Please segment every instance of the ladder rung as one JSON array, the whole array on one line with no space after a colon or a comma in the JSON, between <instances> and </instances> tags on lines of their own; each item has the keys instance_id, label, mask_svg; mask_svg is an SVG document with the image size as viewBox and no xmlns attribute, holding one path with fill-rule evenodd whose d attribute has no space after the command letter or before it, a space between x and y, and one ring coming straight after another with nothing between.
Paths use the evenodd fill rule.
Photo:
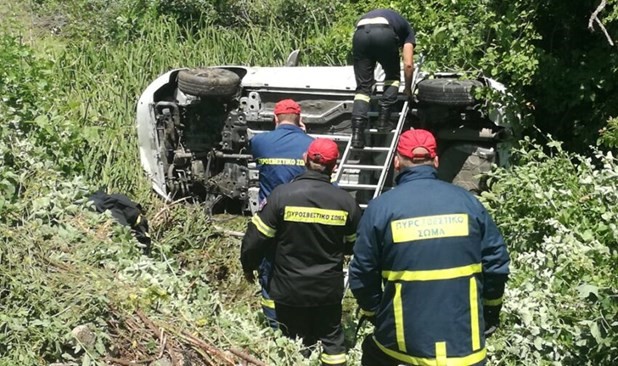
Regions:
<instances>
[{"instance_id":1,"label":"ladder rung","mask_svg":"<svg viewBox=\"0 0 618 366\"><path fill-rule=\"evenodd\" d=\"M406 95L402 93L399 93L397 97L397 101L405 101L409 100L409 97ZM381 94L372 94L370 97L371 100L381 100L382 98L382 92L379 93ZM377 83L381 86L384 84Z\"/></svg>"},{"instance_id":2,"label":"ladder rung","mask_svg":"<svg viewBox=\"0 0 618 366\"><path fill-rule=\"evenodd\" d=\"M379 116L379 112L371 111L367 113L368 118L369 117L375 117ZM400 112L391 112L390 116L391 118L400 116Z\"/></svg>"},{"instance_id":3,"label":"ladder rung","mask_svg":"<svg viewBox=\"0 0 618 366\"><path fill-rule=\"evenodd\" d=\"M367 165L349 164L345 164L341 165L341 168L346 169L350 169L369 170L380 170L384 169L384 166L380 165Z\"/></svg>"},{"instance_id":4,"label":"ladder rung","mask_svg":"<svg viewBox=\"0 0 618 366\"><path fill-rule=\"evenodd\" d=\"M383 188L389 171L388 167L393 158L398 138L405 124L405 118L407 115L410 107L408 97L403 95L398 95L398 99L403 98L404 103L400 109L395 109L393 114L397 116L397 124L390 131L380 132L375 128L370 128L366 132L370 134L374 134L391 135L390 141L381 141L389 146L354 148L352 145L352 139L348 140L345 151L340 163L342 168L337 171L336 180L340 182L342 176L350 176L353 171L371 170L372 171L380 171L380 177L376 184L338 183L340 187L349 191L360 190L366 190L373 191L373 198L378 196ZM383 165L364 165L349 163L349 159L358 159L358 154L356 153L361 152L385 152L386 156ZM421 54L421 57L413 75L412 82L412 86L415 87L417 82L420 66L425 58ZM379 112L372 111L368 114L371 116L379 116ZM359 204L362 209L366 208L368 204ZM372 99L378 99L374 96L371 96ZM381 138L377 140L390 140Z\"/></svg>"},{"instance_id":5,"label":"ladder rung","mask_svg":"<svg viewBox=\"0 0 618 366\"><path fill-rule=\"evenodd\" d=\"M391 149L388 147L371 147L365 146L367 147L359 148L350 148L353 150L357 151L376 152L387 152Z\"/></svg>"},{"instance_id":6,"label":"ladder rung","mask_svg":"<svg viewBox=\"0 0 618 366\"><path fill-rule=\"evenodd\" d=\"M357 184L338 183L339 188L350 189L369 190L375 190L377 187L377 185Z\"/></svg>"},{"instance_id":7,"label":"ladder rung","mask_svg":"<svg viewBox=\"0 0 618 366\"><path fill-rule=\"evenodd\" d=\"M377 133L382 134L392 134L394 132L394 128L390 130L386 131L380 131L380 133L377 129L373 128L371 128L366 130L367 132L377 134Z\"/></svg>"}]
</instances>

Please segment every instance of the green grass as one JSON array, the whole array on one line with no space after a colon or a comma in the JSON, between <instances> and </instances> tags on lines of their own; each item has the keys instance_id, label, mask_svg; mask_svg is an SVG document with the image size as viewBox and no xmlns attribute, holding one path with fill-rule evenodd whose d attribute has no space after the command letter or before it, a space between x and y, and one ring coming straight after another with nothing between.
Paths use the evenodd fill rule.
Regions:
<instances>
[{"instance_id":1,"label":"green grass","mask_svg":"<svg viewBox=\"0 0 618 366\"><path fill-rule=\"evenodd\" d=\"M127 42L97 44L87 41L69 45L57 55L56 69L59 85L67 94L64 99L54 102L61 107L71 106L66 118L79 124L87 133L88 141L84 161L84 176L96 185L125 192L143 192L148 189L140 169L135 126L135 111L138 98L147 85L159 75L173 68L218 65L269 65L282 64L290 51L298 46L299 41L291 32L278 30L274 28L250 28L240 31L233 31L217 27L208 27L194 35L179 27L175 22L163 20L143 30L143 35Z\"/></svg>"}]
</instances>

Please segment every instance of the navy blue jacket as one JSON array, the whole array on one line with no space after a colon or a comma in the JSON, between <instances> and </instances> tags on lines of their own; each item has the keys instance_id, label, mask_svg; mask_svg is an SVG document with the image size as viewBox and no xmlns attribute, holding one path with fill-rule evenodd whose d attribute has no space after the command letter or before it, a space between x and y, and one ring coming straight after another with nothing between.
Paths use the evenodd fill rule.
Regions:
<instances>
[{"instance_id":1,"label":"navy blue jacket","mask_svg":"<svg viewBox=\"0 0 618 366\"><path fill-rule=\"evenodd\" d=\"M509 270L509 257L504 241L495 224L482 205L472 194L457 186L438 180L433 166L417 166L404 169L397 179L398 186L370 202L359 224L353 259L350 265L350 287L364 314L376 316L374 339L383 352L405 363L418 365L441 364L473 365L483 363L486 358L484 308L500 306Z\"/></svg>"},{"instance_id":2,"label":"navy blue jacket","mask_svg":"<svg viewBox=\"0 0 618 366\"><path fill-rule=\"evenodd\" d=\"M256 135L250 141L250 146L251 152L258 165L259 171L259 199L261 204L274 188L281 184L288 183L295 177L305 171L304 163L302 157L307 150L309 145L313 139L304 132L300 127L290 124L280 124L275 130L269 132Z\"/></svg>"}]
</instances>

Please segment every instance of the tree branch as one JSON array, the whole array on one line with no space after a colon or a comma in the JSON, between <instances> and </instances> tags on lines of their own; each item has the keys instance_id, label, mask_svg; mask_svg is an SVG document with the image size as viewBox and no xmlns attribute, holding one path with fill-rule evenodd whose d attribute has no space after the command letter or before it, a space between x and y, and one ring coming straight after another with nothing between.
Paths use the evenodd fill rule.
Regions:
<instances>
[{"instance_id":1,"label":"tree branch","mask_svg":"<svg viewBox=\"0 0 618 366\"><path fill-rule=\"evenodd\" d=\"M594 31L593 23L595 19L598 19L598 14L605 8L606 4L606 0L601 0L601 2L599 5L589 18L588 27L591 31Z\"/></svg>"},{"instance_id":2,"label":"tree branch","mask_svg":"<svg viewBox=\"0 0 618 366\"><path fill-rule=\"evenodd\" d=\"M595 20L605 35L608 42L611 46L614 46L614 43L604 26L598 18L595 19Z\"/></svg>"},{"instance_id":3,"label":"tree branch","mask_svg":"<svg viewBox=\"0 0 618 366\"><path fill-rule=\"evenodd\" d=\"M588 29L593 32L594 32L594 24L592 23L596 22L601 29L604 34L605 35L608 42L611 46L614 46L614 43L607 31L605 27L602 23L598 17L599 13L604 9L607 4L606 0L601 0L600 4L599 5L592 14L589 19L588 25Z\"/></svg>"}]
</instances>

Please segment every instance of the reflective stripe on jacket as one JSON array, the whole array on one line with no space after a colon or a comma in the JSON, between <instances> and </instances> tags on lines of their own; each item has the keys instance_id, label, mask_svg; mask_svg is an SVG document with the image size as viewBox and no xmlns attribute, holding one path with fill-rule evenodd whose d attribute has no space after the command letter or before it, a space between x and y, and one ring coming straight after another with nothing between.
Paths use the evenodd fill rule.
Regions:
<instances>
[{"instance_id":1,"label":"reflective stripe on jacket","mask_svg":"<svg viewBox=\"0 0 618 366\"><path fill-rule=\"evenodd\" d=\"M484 361L486 356L484 335L483 300L496 303L501 299L508 273L509 257L502 237L495 224L482 205L473 195L461 188L436 179L436 169L431 166L418 166L405 169L397 178L398 186L370 202L359 225L353 259L350 265L350 288L364 312L376 315L375 341L383 352L405 363L416 365L473 365Z\"/></svg>"},{"instance_id":2,"label":"reflective stripe on jacket","mask_svg":"<svg viewBox=\"0 0 618 366\"><path fill-rule=\"evenodd\" d=\"M374 9L363 15L357 24L359 26L366 24L381 24L380 18L384 18L393 29L398 38L399 47L401 48L406 43L410 43L416 46L416 41L415 32L409 22L398 13L391 9ZM370 19L375 19L375 21L371 21Z\"/></svg>"},{"instance_id":3,"label":"reflective stripe on jacket","mask_svg":"<svg viewBox=\"0 0 618 366\"><path fill-rule=\"evenodd\" d=\"M268 290L275 302L291 306L319 306L339 303L343 296L343 264L344 254L351 254L356 235L356 228L360 219L361 210L349 193L331 184L330 176L309 170L296 178L293 182L278 186L268 198L267 204L252 218L242 243L241 254L241 262L245 271L256 269L261 259L270 246L274 245L275 253L272 276Z\"/></svg>"},{"instance_id":4,"label":"reflective stripe on jacket","mask_svg":"<svg viewBox=\"0 0 618 366\"><path fill-rule=\"evenodd\" d=\"M259 183L260 187L259 194L259 199L261 203L272 191L278 185L290 182L294 177L300 174L305 170L302 156L307 150L309 145L313 139L297 126L290 124L280 124L275 130L265 133L257 135L250 140L250 146L251 152L258 165L259 171Z\"/></svg>"}]
</instances>

